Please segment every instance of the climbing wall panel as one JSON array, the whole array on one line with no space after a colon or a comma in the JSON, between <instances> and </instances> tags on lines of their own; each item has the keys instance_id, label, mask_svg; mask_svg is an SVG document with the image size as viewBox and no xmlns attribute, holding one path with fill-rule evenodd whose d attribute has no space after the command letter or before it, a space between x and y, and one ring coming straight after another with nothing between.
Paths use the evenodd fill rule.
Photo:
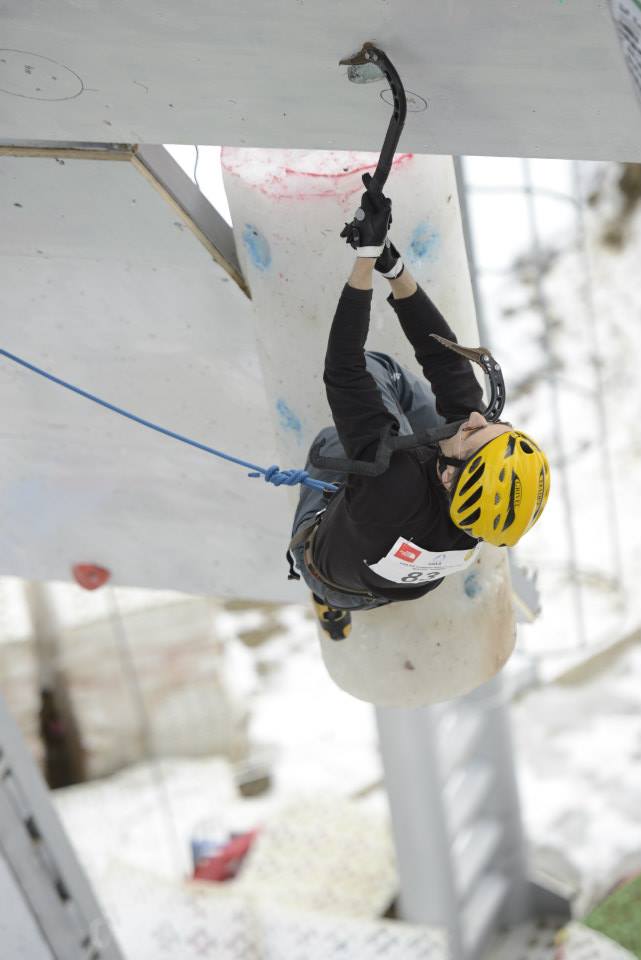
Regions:
<instances>
[{"instance_id":1,"label":"climbing wall panel","mask_svg":"<svg viewBox=\"0 0 641 960\"><path fill-rule=\"evenodd\" d=\"M273 433L255 350L248 298L191 233L179 215L129 161L0 157L0 309L3 347L105 399L168 428L260 464L273 463ZM0 358L0 404L4 412L0 482L3 510L0 525L0 573L35 579L69 579L73 562L94 562L112 570L112 582L214 595L279 599L287 589L283 568L272 559L281 555L288 512L283 492L246 478L242 469L141 427Z\"/></svg>"},{"instance_id":2,"label":"climbing wall panel","mask_svg":"<svg viewBox=\"0 0 641 960\"><path fill-rule=\"evenodd\" d=\"M4 4L0 59L0 138L159 143L208 143L272 147L377 150L389 108L383 82L364 104L363 89L348 83L337 61L359 49L366 39L375 39L395 62L411 94L404 148L422 153L559 157L641 160L639 108L606 0L482 1L413 0L309 3L302 0L231 2L188 0L175 4L152 0L79 3L75 0L8 0Z\"/></svg>"}]
</instances>

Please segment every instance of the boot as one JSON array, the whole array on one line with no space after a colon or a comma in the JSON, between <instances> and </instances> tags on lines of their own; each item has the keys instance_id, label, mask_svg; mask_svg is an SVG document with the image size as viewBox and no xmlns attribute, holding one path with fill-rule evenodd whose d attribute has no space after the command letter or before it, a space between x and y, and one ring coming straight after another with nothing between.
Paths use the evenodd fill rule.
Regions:
<instances>
[{"instance_id":1,"label":"boot","mask_svg":"<svg viewBox=\"0 0 641 960\"><path fill-rule=\"evenodd\" d=\"M325 602L312 593L312 600L314 609L321 629L329 635L331 639L338 641L346 638L349 634L351 630L351 613L347 610L339 609L328 606Z\"/></svg>"}]
</instances>

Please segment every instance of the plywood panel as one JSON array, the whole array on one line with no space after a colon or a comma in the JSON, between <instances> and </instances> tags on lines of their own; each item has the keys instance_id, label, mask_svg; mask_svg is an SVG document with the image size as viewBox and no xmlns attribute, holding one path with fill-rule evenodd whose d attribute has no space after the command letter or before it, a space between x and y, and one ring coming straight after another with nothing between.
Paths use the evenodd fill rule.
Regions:
<instances>
[{"instance_id":1,"label":"plywood panel","mask_svg":"<svg viewBox=\"0 0 641 960\"><path fill-rule=\"evenodd\" d=\"M166 427L265 466L275 461L269 402L256 358L250 303L147 180L128 162L0 157L0 310L3 347L103 398ZM285 492L244 477L244 470L131 423L0 358L0 406L3 411L0 468L0 572L36 579L68 579L73 562L97 562L112 570L115 583L217 595L277 598L287 592L286 566L264 563L264 554L281 558L288 515Z\"/></svg>"},{"instance_id":2,"label":"plywood panel","mask_svg":"<svg viewBox=\"0 0 641 960\"><path fill-rule=\"evenodd\" d=\"M136 1L10 0L3 5L3 29L0 54L0 138L130 142L218 143L252 146L378 150L390 110L380 98L384 83L363 87L348 83L337 61L373 38L388 51L413 95L402 149L423 153L597 158L641 160L641 130L638 103L617 40L607 0L482 0L408 0L359 2L290 0L232 2L187 0L179 4L153 0Z\"/></svg>"}]
</instances>

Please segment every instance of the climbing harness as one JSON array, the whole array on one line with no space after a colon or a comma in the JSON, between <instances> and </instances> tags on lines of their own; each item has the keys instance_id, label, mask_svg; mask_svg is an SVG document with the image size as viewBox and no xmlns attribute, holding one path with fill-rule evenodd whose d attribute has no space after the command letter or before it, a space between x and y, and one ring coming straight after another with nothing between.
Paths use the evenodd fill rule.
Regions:
<instances>
[{"instance_id":1,"label":"climbing harness","mask_svg":"<svg viewBox=\"0 0 641 960\"><path fill-rule=\"evenodd\" d=\"M331 493L339 489L336 485L310 477L307 471L291 469L282 471L277 465L264 468L250 462L245 461L158 425L104 400L67 382L15 355L1 348L0 355L69 390L139 424L211 454L249 469L253 471L247 475L253 479L262 475L266 481L276 486L285 485L291 486L300 484Z\"/></svg>"},{"instance_id":2,"label":"climbing harness","mask_svg":"<svg viewBox=\"0 0 641 960\"><path fill-rule=\"evenodd\" d=\"M297 547L303 545L305 566L314 577L332 590L351 595L363 597L372 600L377 599L367 590L356 590L352 588L347 588L332 581L318 570L313 559L314 542L317 532L326 510L325 508L315 515L313 520L304 525L296 532L289 545L287 556L290 567L289 580L300 580L300 576L294 572L291 551Z\"/></svg>"},{"instance_id":3,"label":"climbing harness","mask_svg":"<svg viewBox=\"0 0 641 960\"><path fill-rule=\"evenodd\" d=\"M308 543L315 534L316 530L322 519L326 508L324 508L315 514L313 520L302 525L294 535L291 540L287 549L286 556L289 566L288 580L301 580L300 575L296 573L294 566L294 559L291 552L298 546L303 545L306 552Z\"/></svg>"},{"instance_id":4,"label":"climbing harness","mask_svg":"<svg viewBox=\"0 0 641 960\"><path fill-rule=\"evenodd\" d=\"M452 437L466 420L461 420L438 427L428 429L418 434L411 434L400 437L391 434L395 424L389 424L381 436L374 461L353 460L345 458L325 457L320 454L325 442L324 438L316 442L311 449L309 459L313 466L320 469L340 470L346 473L372 477L381 475L388 469L392 453L399 451L415 450L421 460L425 460L437 451L439 441ZM485 418L490 422L496 422L500 416L505 402L505 387L501 367L485 347L467 348L435 334L430 335L448 348L481 366L489 383L490 398L484 412Z\"/></svg>"}]
</instances>

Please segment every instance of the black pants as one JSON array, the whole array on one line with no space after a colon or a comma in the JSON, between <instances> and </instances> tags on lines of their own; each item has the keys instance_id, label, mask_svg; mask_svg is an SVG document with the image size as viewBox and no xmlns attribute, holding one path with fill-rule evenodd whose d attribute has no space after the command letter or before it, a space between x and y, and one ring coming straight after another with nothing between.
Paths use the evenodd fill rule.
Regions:
<instances>
[{"instance_id":1,"label":"black pants","mask_svg":"<svg viewBox=\"0 0 641 960\"><path fill-rule=\"evenodd\" d=\"M418 432L441 425L445 421L436 413L434 396L426 380L405 369L387 354L366 350L366 368L375 379L386 407L398 419L400 436ZM341 609L360 610L372 609L391 602L385 599L371 600L331 589L312 575L304 563L304 547L300 545L292 551L296 565L310 590L330 606ZM292 536L304 525L310 523L316 514L326 506L327 502L322 491L301 485L299 500L293 521ZM322 451L324 456L345 458L346 455L334 426L322 429L313 442L321 438L326 441ZM343 472L315 468L308 460L305 467L311 477L332 483L343 483L347 477Z\"/></svg>"}]
</instances>

